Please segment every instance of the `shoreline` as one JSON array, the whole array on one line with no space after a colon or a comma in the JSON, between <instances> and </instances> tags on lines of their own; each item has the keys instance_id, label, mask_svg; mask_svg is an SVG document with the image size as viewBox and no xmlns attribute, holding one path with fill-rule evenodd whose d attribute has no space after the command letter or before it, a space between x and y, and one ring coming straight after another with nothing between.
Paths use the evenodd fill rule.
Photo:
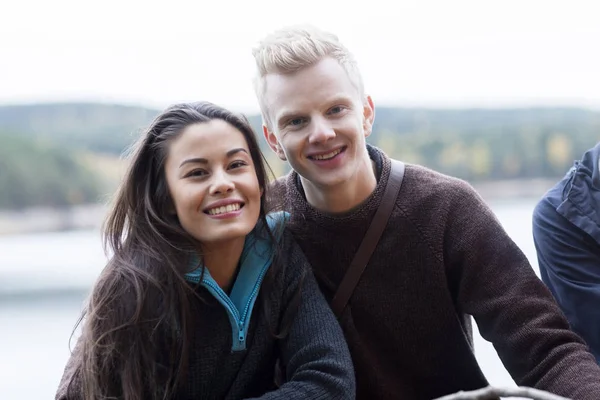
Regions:
<instances>
[{"instance_id":1,"label":"shoreline","mask_svg":"<svg viewBox=\"0 0 600 400\"><path fill-rule=\"evenodd\" d=\"M63 209L59 209L39 207L19 211L7 210L0 210L0 236L42 233L47 232L83 230L95 230L100 229L108 208L107 204L96 203L76 206ZM538 199L559 180L542 178L538 179L489 181L470 183L486 202L490 203L523 199Z\"/></svg>"},{"instance_id":2,"label":"shoreline","mask_svg":"<svg viewBox=\"0 0 600 400\"><path fill-rule=\"evenodd\" d=\"M32 208L18 211L6 210L0 210L0 236L9 235L14 235L61 231L86 230L99 229L101 226L108 207L103 204L87 204L85 205L79 205L68 208L60 209L46 207Z\"/></svg>"}]
</instances>

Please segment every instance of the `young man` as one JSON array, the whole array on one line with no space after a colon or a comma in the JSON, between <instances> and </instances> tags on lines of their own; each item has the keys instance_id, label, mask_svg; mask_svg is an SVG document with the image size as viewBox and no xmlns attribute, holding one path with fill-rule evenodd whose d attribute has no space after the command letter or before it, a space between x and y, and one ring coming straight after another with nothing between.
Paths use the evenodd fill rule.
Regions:
<instances>
[{"instance_id":1,"label":"young man","mask_svg":"<svg viewBox=\"0 0 600 400\"><path fill-rule=\"evenodd\" d=\"M580 338L573 332L549 292L535 274L524 255L508 236L488 207L467 183L415 165L407 165L403 183L388 224L340 320L352 353L355 366L358 399L429 399L463 390L480 388L488 385L474 357L470 316L474 316L484 338L494 344L505 366L519 385L530 386L580 400L600 400L600 369ZM373 101L365 94L361 77L353 57L335 36L312 28L291 28L272 33L254 51L258 72L256 89L264 120L264 134L270 146L282 160L288 160L294 171L274 183L273 198L292 214L290 226L312 265L324 295L331 300L351 261L380 203L391 169L391 159L379 149L366 144L375 116Z\"/></svg>"},{"instance_id":2,"label":"young man","mask_svg":"<svg viewBox=\"0 0 600 400\"><path fill-rule=\"evenodd\" d=\"M533 235L542 279L549 288L568 319L573 329L585 339L600 365L600 142L583 155L568 172L564 178L545 194L535 208L533 216Z\"/></svg>"}]
</instances>

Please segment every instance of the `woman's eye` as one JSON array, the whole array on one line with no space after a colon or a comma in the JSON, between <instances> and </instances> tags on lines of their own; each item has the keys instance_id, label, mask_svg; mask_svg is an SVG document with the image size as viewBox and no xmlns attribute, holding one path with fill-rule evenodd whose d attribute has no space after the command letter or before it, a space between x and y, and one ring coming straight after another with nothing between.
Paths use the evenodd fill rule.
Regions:
<instances>
[{"instance_id":1,"label":"woman's eye","mask_svg":"<svg viewBox=\"0 0 600 400\"><path fill-rule=\"evenodd\" d=\"M187 177L201 177L207 174L206 171L198 169L197 169L189 172L186 176Z\"/></svg>"},{"instance_id":2,"label":"woman's eye","mask_svg":"<svg viewBox=\"0 0 600 400\"><path fill-rule=\"evenodd\" d=\"M229 166L232 168L238 168L248 165L243 161L235 161Z\"/></svg>"}]
</instances>

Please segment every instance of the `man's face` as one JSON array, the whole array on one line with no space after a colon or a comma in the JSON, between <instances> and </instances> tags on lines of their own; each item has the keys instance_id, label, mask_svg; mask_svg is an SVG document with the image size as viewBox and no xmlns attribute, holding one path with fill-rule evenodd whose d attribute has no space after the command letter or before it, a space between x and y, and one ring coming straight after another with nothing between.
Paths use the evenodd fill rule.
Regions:
<instances>
[{"instance_id":1,"label":"man's face","mask_svg":"<svg viewBox=\"0 0 600 400\"><path fill-rule=\"evenodd\" d=\"M264 127L264 134L270 146L282 160L287 159L294 170L318 189L328 189L360 178L369 160L364 139L370 134L374 116L374 108L370 98L363 100L342 66L335 59L325 58L317 63L292 74L270 74L265 77L265 102L269 113L271 129Z\"/></svg>"}]
</instances>

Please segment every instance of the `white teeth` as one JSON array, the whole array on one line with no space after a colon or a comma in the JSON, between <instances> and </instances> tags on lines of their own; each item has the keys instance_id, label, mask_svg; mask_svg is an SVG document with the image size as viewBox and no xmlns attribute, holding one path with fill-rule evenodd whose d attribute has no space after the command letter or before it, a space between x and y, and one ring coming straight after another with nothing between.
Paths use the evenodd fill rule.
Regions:
<instances>
[{"instance_id":1,"label":"white teeth","mask_svg":"<svg viewBox=\"0 0 600 400\"><path fill-rule=\"evenodd\" d=\"M224 206L213 208L208 210L208 214L213 215L217 215L235 211L239 210L242 206L238 203L233 203L235 204L230 204L226 206Z\"/></svg>"},{"instance_id":2,"label":"white teeth","mask_svg":"<svg viewBox=\"0 0 600 400\"><path fill-rule=\"evenodd\" d=\"M313 159L318 160L326 160L332 158L341 152L342 149L338 149L329 153L321 155L318 155L312 156Z\"/></svg>"}]
</instances>

